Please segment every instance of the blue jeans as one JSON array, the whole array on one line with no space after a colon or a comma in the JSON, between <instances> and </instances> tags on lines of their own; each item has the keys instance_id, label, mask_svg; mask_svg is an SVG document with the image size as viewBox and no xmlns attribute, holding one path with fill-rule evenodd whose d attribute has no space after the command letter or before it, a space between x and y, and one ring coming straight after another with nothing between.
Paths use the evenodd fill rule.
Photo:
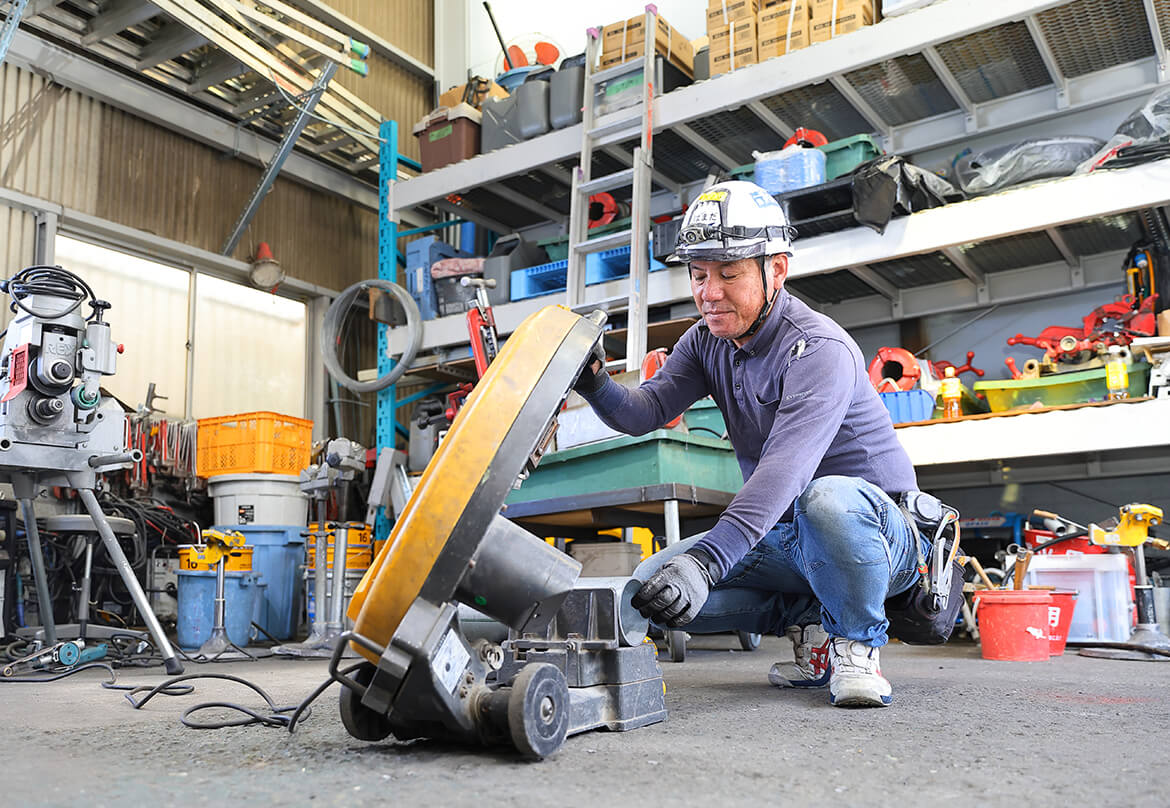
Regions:
<instances>
[{"instance_id":1,"label":"blue jeans","mask_svg":"<svg viewBox=\"0 0 1170 808\"><path fill-rule=\"evenodd\" d=\"M829 476L813 480L795 502L793 521L776 524L713 588L698 616L684 628L692 633L714 633L739 630L757 633L782 635L788 626L821 623L829 635L857 640L874 648L888 643L884 600L917 584L918 546L926 553L930 546L886 493L859 477ZM699 542L701 534L669 546L638 565L633 576L646 582L665 562Z\"/></svg>"}]
</instances>

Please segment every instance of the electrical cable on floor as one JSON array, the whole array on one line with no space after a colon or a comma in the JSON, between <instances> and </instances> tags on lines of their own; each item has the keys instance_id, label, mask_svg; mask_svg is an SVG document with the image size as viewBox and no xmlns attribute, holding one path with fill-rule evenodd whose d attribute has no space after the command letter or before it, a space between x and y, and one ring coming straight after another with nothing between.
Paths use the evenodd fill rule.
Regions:
<instances>
[{"instance_id":1,"label":"electrical cable on floor","mask_svg":"<svg viewBox=\"0 0 1170 808\"><path fill-rule=\"evenodd\" d=\"M260 695L269 708L269 713L261 713L249 707L232 702L218 701L197 704L184 711L180 717L181 723L190 729L221 729L231 727L258 725L275 728L287 728L290 733L294 732L298 723L311 715L311 704L336 681L331 677L325 680L297 705L278 706L266 691L245 679L227 674L187 674L174 677L154 686L122 687L129 691L124 695L135 709L140 709L156 695L180 695L172 692L179 683L203 678L224 680L244 685ZM193 721L191 716L207 709L223 709L236 711L242 714L241 718L210 722ZM363 664L359 662L340 671L341 675L348 675ZM141 699L135 700L134 696L140 693L146 693ZM181 685L190 689L184 692L192 692L193 686Z\"/></svg>"}]
</instances>

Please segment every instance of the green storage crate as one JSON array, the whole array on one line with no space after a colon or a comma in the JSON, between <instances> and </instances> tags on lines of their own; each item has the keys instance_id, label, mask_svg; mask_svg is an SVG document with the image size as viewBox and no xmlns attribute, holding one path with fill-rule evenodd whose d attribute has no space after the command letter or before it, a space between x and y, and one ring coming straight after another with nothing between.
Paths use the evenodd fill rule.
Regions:
<instances>
[{"instance_id":1,"label":"green storage crate","mask_svg":"<svg viewBox=\"0 0 1170 808\"><path fill-rule=\"evenodd\" d=\"M623 436L547 454L520 488L511 492L505 503L518 503L662 484L674 483L727 492L737 492L743 485L742 473L729 442L702 434L698 435L660 429L642 436Z\"/></svg>"},{"instance_id":2,"label":"green storage crate","mask_svg":"<svg viewBox=\"0 0 1170 808\"><path fill-rule=\"evenodd\" d=\"M538 246L544 248L548 256L549 262L553 262L566 260L568 255L568 236L559 236L538 241Z\"/></svg>"},{"instance_id":3,"label":"green storage crate","mask_svg":"<svg viewBox=\"0 0 1170 808\"><path fill-rule=\"evenodd\" d=\"M714 401L708 397L695 402L683 415L683 420L688 430L703 430L700 435L721 438L726 434L726 424L722 413Z\"/></svg>"},{"instance_id":4,"label":"green storage crate","mask_svg":"<svg viewBox=\"0 0 1170 808\"><path fill-rule=\"evenodd\" d=\"M1033 379L1012 379L981 381L973 385L975 390L985 395L993 413L1036 405L1045 406L1057 406L1106 400L1108 393L1105 368L1097 368L1092 370L1048 375ZM1129 386L1129 397L1134 398L1147 396L1150 367L1148 363L1138 362L1128 368Z\"/></svg>"},{"instance_id":5,"label":"green storage crate","mask_svg":"<svg viewBox=\"0 0 1170 808\"><path fill-rule=\"evenodd\" d=\"M859 165L875 158L883 153L879 144L871 135L861 134L831 142L818 148L826 154L826 182L851 173Z\"/></svg>"}]
</instances>

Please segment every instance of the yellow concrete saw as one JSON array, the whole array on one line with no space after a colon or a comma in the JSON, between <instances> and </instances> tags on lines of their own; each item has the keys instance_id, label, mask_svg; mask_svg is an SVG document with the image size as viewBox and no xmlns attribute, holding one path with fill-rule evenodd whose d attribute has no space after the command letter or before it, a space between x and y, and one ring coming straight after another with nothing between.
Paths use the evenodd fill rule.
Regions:
<instances>
[{"instance_id":1,"label":"yellow concrete saw","mask_svg":"<svg viewBox=\"0 0 1170 808\"><path fill-rule=\"evenodd\" d=\"M501 515L506 494L528 476L553 441L557 413L600 338L606 315L600 311L584 318L555 305L536 312L519 326L476 386L422 476L385 545L354 593L348 613L355 627L336 645L329 673L343 685L340 707L343 724L353 737L370 741L427 737L486 744L511 743L526 757L541 758L559 749L566 736L593 729L629 730L665 719L664 688L654 646L645 639L647 623L629 604L639 585L633 578L579 578L580 564ZM484 616L507 627L507 638L474 635ZM338 666L348 642L366 661L343 672Z\"/></svg>"}]
</instances>

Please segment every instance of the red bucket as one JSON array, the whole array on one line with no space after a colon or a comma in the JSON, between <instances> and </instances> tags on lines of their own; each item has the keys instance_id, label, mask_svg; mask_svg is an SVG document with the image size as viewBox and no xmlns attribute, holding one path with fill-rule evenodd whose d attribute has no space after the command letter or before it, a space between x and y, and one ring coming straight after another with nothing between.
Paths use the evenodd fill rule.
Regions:
<instances>
[{"instance_id":1,"label":"red bucket","mask_svg":"<svg viewBox=\"0 0 1170 808\"><path fill-rule=\"evenodd\" d=\"M1076 603L1077 595L1076 590L1051 591L1052 602L1048 609L1048 617L1050 652L1051 656L1061 656L1065 649Z\"/></svg>"},{"instance_id":2,"label":"red bucket","mask_svg":"<svg viewBox=\"0 0 1170 808\"><path fill-rule=\"evenodd\" d=\"M1050 656L1049 624L1049 608L1052 604L1052 594L1048 591L1018 590L981 590L973 593L978 602L978 619L981 641L981 652L984 659L1011 661L1046 661Z\"/></svg>"}]
</instances>

